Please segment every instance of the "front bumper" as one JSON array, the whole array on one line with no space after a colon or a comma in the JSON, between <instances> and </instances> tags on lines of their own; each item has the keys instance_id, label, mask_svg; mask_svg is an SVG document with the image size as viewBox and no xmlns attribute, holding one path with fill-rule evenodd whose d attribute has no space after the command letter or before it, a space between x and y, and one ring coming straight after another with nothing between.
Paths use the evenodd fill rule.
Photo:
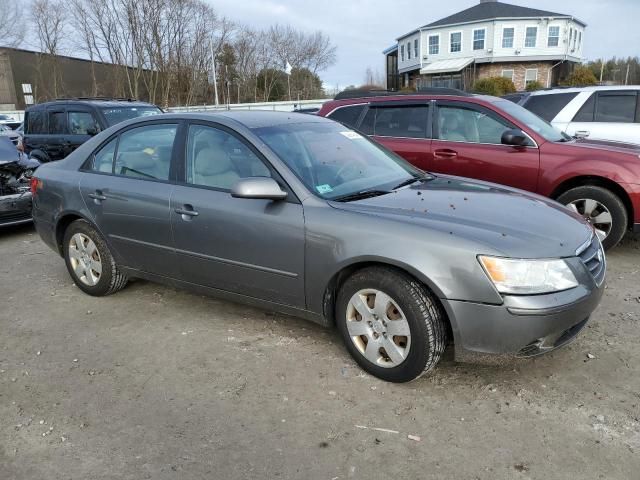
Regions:
<instances>
[{"instance_id":1,"label":"front bumper","mask_svg":"<svg viewBox=\"0 0 640 480\"><path fill-rule=\"evenodd\" d=\"M32 199L30 191L25 193L0 196L0 226L6 226L17 225L27 223L32 221L31 215L32 205Z\"/></svg>"}]
</instances>

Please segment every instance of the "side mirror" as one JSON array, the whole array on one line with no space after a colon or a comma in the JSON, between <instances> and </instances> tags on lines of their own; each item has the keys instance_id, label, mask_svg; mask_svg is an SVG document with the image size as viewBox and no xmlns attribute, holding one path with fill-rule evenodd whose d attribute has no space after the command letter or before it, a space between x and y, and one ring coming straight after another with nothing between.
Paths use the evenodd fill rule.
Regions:
<instances>
[{"instance_id":1,"label":"side mirror","mask_svg":"<svg viewBox=\"0 0 640 480\"><path fill-rule=\"evenodd\" d=\"M250 177L241 179L234 184L231 191L232 197L237 198L259 199L276 200L282 200L287 197L287 193L283 191L274 179L266 177Z\"/></svg>"},{"instance_id":2,"label":"side mirror","mask_svg":"<svg viewBox=\"0 0 640 480\"><path fill-rule=\"evenodd\" d=\"M87 129L87 134L91 136L94 136L98 134L99 132L97 128L91 128Z\"/></svg>"},{"instance_id":3,"label":"side mirror","mask_svg":"<svg viewBox=\"0 0 640 480\"><path fill-rule=\"evenodd\" d=\"M505 131L502 135L501 139L501 143L505 145L516 146L518 147L531 146L531 142L524 132L518 129L510 129Z\"/></svg>"}]
</instances>

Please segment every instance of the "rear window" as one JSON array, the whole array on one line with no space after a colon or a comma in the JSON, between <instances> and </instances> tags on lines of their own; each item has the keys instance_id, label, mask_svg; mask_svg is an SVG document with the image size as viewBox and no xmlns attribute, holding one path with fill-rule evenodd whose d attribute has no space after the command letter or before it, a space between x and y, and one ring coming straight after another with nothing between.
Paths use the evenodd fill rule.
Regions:
<instances>
[{"instance_id":1,"label":"rear window","mask_svg":"<svg viewBox=\"0 0 640 480\"><path fill-rule=\"evenodd\" d=\"M595 122L628 123L632 123L635 121L637 96L635 92L625 92L613 93L603 92L598 95L597 109L595 117Z\"/></svg>"},{"instance_id":2,"label":"rear window","mask_svg":"<svg viewBox=\"0 0 640 480\"><path fill-rule=\"evenodd\" d=\"M565 93L561 93L540 95L534 95L530 96L523 106L533 113L550 122L555 118L566 105L578 95L578 92L569 92Z\"/></svg>"},{"instance_id":3,"label":"rear window","mask_svg":"<svg viewBox=\"0 0 640 480\"><path fill-rule=\"evenodd\" d=\"M33 134L48 134L47 130L46 113L43 109L38 111L32 111L27 113L27 126L26 133Z\"/></svg>"},{"instance_id":4,"label":"rear window","mask_svg":"<svg viewBox=\"0 0 640 480\"><path fill-rule=\"evenodd\" d=\"M355 127L361 113L364 109L366 105L358 105L343 107L339 108L331 113L328 117L345 125L351 127Z\"/></svg>"},{"instance_id":5,"label":"rear window","mask_svg":"<svg viewBox=\"0 0 640 480\"><path fill-rule=\"evenodd\" d=\"M108 125L112 126L121 122L135 118L161 114L162 112L159 108L151 106L149 107L124 107L104 108L102 111L106 119Z\"/></svg>"}]
</instances>

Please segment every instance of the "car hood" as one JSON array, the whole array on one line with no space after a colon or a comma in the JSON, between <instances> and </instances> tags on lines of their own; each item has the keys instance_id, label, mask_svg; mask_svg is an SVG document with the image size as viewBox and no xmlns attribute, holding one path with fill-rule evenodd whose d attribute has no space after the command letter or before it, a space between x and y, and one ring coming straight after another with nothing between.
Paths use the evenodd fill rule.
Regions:
<instances>
[{"instance_id":1,"label":"car hood","mask_svg":"<svg viewBox=\"0 0 640 480\"><path fill-rule=\"evenodd\" d=\"M592 228L580 217L554 201L527 192L498 185L459 177L437 176L431 180L420 182L385 195L351 202L331 202L331 207L379 216L398 221L408 222L450 235L454 235L475 243L480 244L478 253L489 253L518 258L550 258L575 256L575 251L592 236Z\"/></svg>"},{"instance_id":2,"label":"car hood","mask_svg":"<svg viewBox=\"0 0 640 480\"><path fill-rule=\"evenodd\" d=\"M609 152L614 151L620 153L632 154L637 156L640 155L640 145L638 144L621 142L602 140L584 139L577 139L571 143L572 146L580 148L589 149L605 150Z\"/></svg>"}]
</instances>

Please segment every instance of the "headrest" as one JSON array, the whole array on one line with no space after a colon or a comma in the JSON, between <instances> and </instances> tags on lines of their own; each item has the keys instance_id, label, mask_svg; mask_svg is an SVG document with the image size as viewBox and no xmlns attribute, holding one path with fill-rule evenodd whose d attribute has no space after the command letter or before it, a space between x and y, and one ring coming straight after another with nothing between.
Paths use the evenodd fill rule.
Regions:
<instances>
[{"instance_id":1,"label":"headrest","mask_svg":"<svg viewBox=\"0 0 640 480\"><path fill-rule=\"evenodd\" d=\"M215 175L227 172L233 169L231 160L226 151L219 147L218 148L210 146L198 152L195 159L194 170L197 175L204 175L206 176Z\"/></svg>"},{"instance_id":2,"label":"headrest","mask_svg":"<svg viewBox=\"0 0 640 480\"><path fill-rule=\"evenodd\" d=\"M143 171L154 168L155 164L154 160L152 156L144 152L124 152L119 155L121 163L128 167L136 170Z\"/></svg>"}]
</instances>

